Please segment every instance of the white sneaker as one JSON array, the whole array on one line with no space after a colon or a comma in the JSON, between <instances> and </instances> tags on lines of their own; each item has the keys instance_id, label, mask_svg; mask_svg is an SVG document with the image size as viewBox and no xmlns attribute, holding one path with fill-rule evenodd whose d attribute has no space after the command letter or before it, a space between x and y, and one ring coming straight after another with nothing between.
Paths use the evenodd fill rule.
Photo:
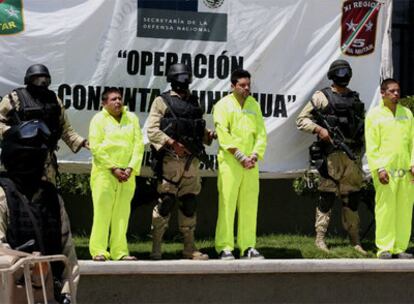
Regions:
<instances>
[{"instance_id":1,"label":"white sneaker","mask_svg":"<svg viewBox=\"0 0 414 304\"><path fill-rule=\"evenodd\" d=\"M250 248L246 249L241 259L265 259L264 256L259 253L255 248L249 247Z\"/></svg>"}]
</instances>

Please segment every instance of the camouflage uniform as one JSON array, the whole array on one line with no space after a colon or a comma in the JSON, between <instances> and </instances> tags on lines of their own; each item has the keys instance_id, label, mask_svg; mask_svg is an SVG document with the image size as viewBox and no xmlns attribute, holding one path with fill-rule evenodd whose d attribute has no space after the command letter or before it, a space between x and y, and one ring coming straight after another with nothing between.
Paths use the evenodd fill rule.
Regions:
<instances>
[{"instance_id":1,"label":"camouflage uniform","mask_svg":"<svg viewBox=\"0 0 414 304\"><path fill-rule=\"evenodd\" d=\"M190 156L182 157L178 157L173 150L168 148L167 141L171 138L160 129L161 121L167 111L167 106L160 95L153 102L148 119L147 130L147 134L151 144L157 151L163 148L165 149L165 155L162 164L162 172L163 178L158 184L157 190L159 194L169 194L180 199L188 195L198 195L201 190L201 180L199 174L199 159L193 158L187 170L184 169ZM184 246L183 257L191 259L205 259L206 256L197 251L194 244L194 232L196 225L196 215L190 216L186 216L179 208L178 213L179 229L182 233L184 237ZM170 215L164 216L160 215L159 204L153 208L152 221L153 249L151 255L152 259L160 259L162 238L168 226ZM206 128L204 142L208 144L208 131ZM171 96L179 96L176 92L171 91Z\"/></svg>"},{"instance_id":2,"label":"camouflage uniform","mask_svg":"<svg viewBox=\"0 0 414 304\"><path fill-rule=\"evenodd\" d=\"M361 162L361 155L357 155L357 160L352 161L343 151L335 150L327 156L327 167L330 178L325 178L321 176L318 189L320 192L320 203L316 210L316 216L315 227L317 236L316 239L316 245L324 251L328 251L324 239L330 220L331 208L336 195L343 201L342 216L342 221L344 229L349 233L352 245L359 251L362 252L359 239L359 217L355 207L349 208L350 200L355 205L354 201L358 199L358 195L363 183L363 174ZM328 105L328 100L324 93L320 91L316 91L312 97L313 104L308 102L297 118L296 123L299 130L309 133L314 134L316 129L319 125L315 122L315 118L312 112L315 107L319 109L325 109ZM337 92L334 86L332 86L332 91Z\"/></svg>"},{"instance_id":3,"label":"camouflage uniform","mask_svg":"<svg viewBox=\"0 0 414 304\"><path fill-rule=\"evenodd\" d=\"M176 182L183 176L182 182L178 185L173 184L164 179L159 185L157 189L159 193L167 192L176 194L178 197L188 193L198 194L201 190L200 178L198 172L199 160L194 157L188 170L184 172L184 167L188 157L178 157L173 151L167 150L163 163L163 176L167 179ZM162 97L159 96L154 100L148 120L148 124L147 133L151 143L156 148L154 149L159 150L165 146L170 137L160 130L160 122L166 111L167 107ZM172 95L179 95L173 92L172 91Z\"/></svg>"}]
</instances>

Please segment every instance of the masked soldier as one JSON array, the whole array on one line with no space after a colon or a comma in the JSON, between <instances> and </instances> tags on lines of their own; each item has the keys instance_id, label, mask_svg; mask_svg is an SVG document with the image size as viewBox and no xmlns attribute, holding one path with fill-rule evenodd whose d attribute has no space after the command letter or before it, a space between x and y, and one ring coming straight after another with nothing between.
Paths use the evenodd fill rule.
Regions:
<instances>
[{"instance_id":1,"label":"masked soldier","mask_svg":"<svg viewBox=\"0 0 414 304\"><path fill-rule=\"evenodd\" d=\"M153 242L151 258L157 260L162 258L161 250L162 238L167 228L171 212L177 200L179 201L178 219L179 229L183 236L184 247L183 257L189 259L204 260L208 259L208 255L204 254L197 250L194 244L194 233L196 226L196 214L197 196L201 189L199 173L199 157L206 156L203 143L210 144L213 138L213 132L207 130L202 116L203 112L199 105L197 97L190 94L189 85L192 81L192 74L188 66L181 64L175 64L170 67L167 76L167 81L171 83L172 90L164 93L155 99L152 105L148 119L147 134L153 150L158 165L153 166L159 179L158 188L159 197L157 205L153 208L152 221L152 232Z\"/></svg>"},{"instance_id":2,"label":"masked soldier","mask_svg":"<svg viewBox=\"0 0 414 304\"><path fill-rule=\"evenodd\" d=\"M24 81L26 88L17 88L7 95L3 97L0 103L0 139L11 126L16 125L23 121L28 121L32 119L40 119L47 125L51 133L51 138L49 144L49 151L45 167L45 174L46 179L54 183L56 182L57 168L57 160L54 152L58 147L58 140L61 139L67 144L74 153L78 152L83 147L89 148L87 140L77 134L72 128L66 115L62 101L58 98L54 92L48 89L51 82L51 77L48 68L41 64L34 64L27 69Z\"/></svg>"},{"instance_id":3,"label":"masked soldier","mask_svg":"<svg viewBox=\"0 0 414 304\"><path fill-rule=\"evenodd\" d=\"M0 246L10 247L14 249L23 246L23 251L29 252L38 251L44 255L65 254L69 260L69 266L64 268L60 262L51 263L54 282L56 300L67 304L71 302L71 297L75 296L75 290L70 294L68 280L72 274L76 285L79 278L79 273L75 250L70 231L70 224L61 199L56 188L52 183L42 180L45 162L48 154L48 145L52 135L47 126L41 120L31 120L9 128L4 135L1 147L1 161L7 172L0 174Z\"/></svg>"},{"instance_id":4,"label":"masked soldier","mask_svg":"<svg viewBox=\"0 0 414 304\"><path fill-rule=\"evenodd\" d=\"M360 245L358 205L360 198L360 191L363 181L363 174L360 161L363 145L363 133L364 105L360 100L357 92L352 91L347 87L352 76L352 70L348 62L344 60L335 60L330 66L327 76L333 82L331 86L320 91L316 91L312 98L299 115L296 122L299 130L317 135L317 141L310 147L311 161L320 172L320 183L318 189L320 193L318 204L316 210L316 218L315 222L316 236L315 244L319 249L328 252L328 248L325 242L325 236L331 217L331 209L337 196L342 202L342 222L344 229L348 232L352 246L360 253L367 254Z\"/></svg>"}]
</instances>

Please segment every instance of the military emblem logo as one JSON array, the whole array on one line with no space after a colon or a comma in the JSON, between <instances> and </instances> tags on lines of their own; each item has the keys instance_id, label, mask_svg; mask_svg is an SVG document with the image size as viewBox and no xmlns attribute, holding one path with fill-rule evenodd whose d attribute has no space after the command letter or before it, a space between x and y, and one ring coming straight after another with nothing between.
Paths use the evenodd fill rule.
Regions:
<instances>
[{"instance_id":1,"label":"military emblem logo","mask_svg":"<svg viewBox=\"0 0 414 304\"><path fill-rule=\"evenodd\" d=\"M341 49L344 54L352 56L357 56L366 55L374 52L375 47L377 20L381 6L381 2L374 0L349 0L343 2L341 26L342 27L341 34Z\"/></svg>"},{"instance_id":2,"label":"military emblem logo","mask_svg":"<svg viewBox=\"0 0 414 304\"><path fill-rule=\"evenodd\" d=\"M23 15L22 4L22 0L0 0L0 35L6 35L15 34L23 31L24 29Z\"/></svg>"},{"instance_id":3,"label":"military emblem logo","mask_svg":"<svg viewBox=\"0 0 414 304\"><path fill-rule=\"evenodd\" d=\"M207 7L212 8L217 8L221 6L223 4L224 0L203 0L204 3Z\"/></svg>"}]
</instances>

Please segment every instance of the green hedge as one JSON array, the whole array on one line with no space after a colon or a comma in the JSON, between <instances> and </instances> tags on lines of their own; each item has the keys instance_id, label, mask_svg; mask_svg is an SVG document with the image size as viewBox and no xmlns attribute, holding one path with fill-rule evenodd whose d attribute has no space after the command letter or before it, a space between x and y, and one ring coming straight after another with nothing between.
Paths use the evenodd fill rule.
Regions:
<instances>
[{"instance_id":1,"label":"green hedge","mask_svg":"<svg viewBox=\"0 0 414 304\"><path fill-rule=\"evenodd\" d=\"M74 194L79 195L90 195L91 192L89 183L90 175L88 174L81 174L65 173L61 173L60 176L60 181L58 181L58 185L62 193Z\"/></svg>"},{"instance_id":2,"label":"green hedge","mask_svg":"<svg viewBox=\"0 0 414 304\"><path fill-rule=\"evenodd\" d=\"M405 106L408 107L414 114L414 96L408 96L406 97L405 97L401 99L400 98L400 103Z\"/></svg>"}]
</instances>

